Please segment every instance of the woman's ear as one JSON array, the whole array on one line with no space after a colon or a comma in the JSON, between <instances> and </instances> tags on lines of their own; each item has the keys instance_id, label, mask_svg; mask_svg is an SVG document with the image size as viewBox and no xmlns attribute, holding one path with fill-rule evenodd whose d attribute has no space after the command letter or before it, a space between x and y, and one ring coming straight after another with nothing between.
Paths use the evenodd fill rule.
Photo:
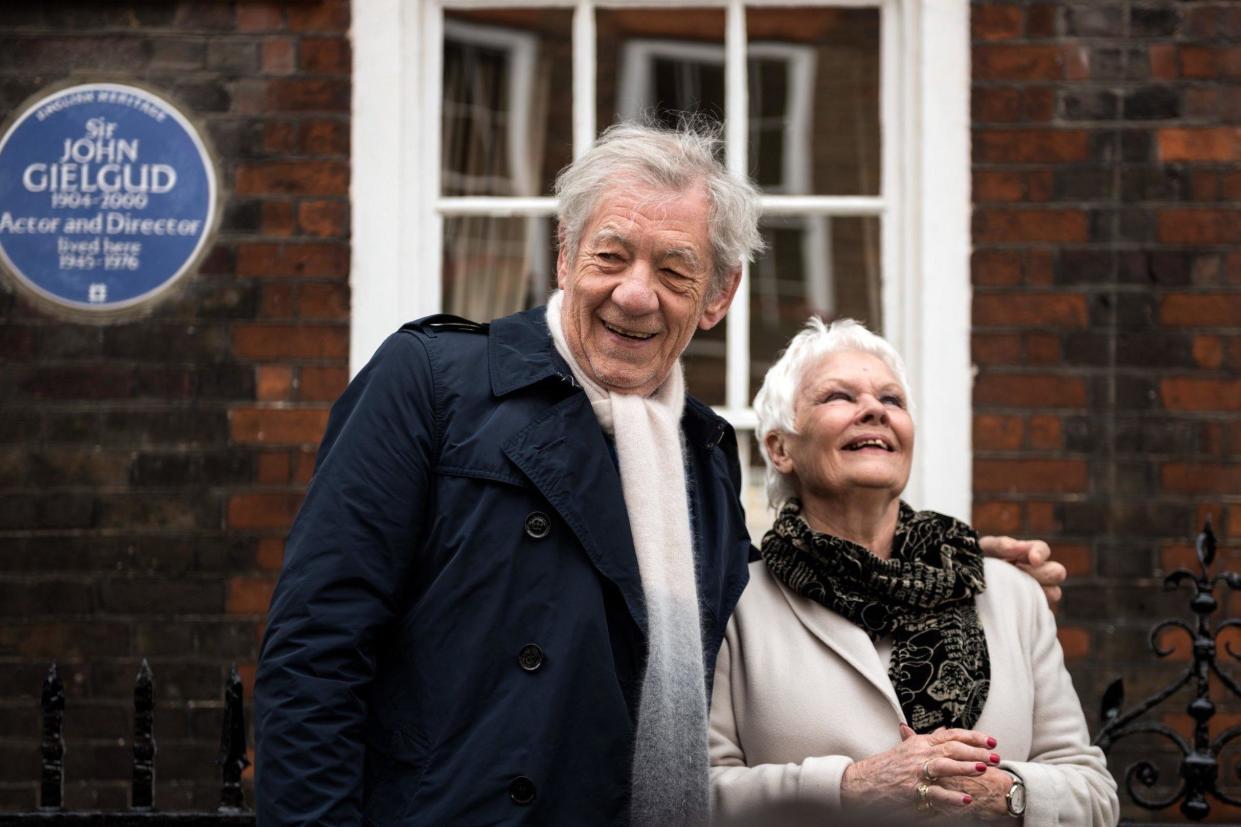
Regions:
<instances>
[{"instance_id":1,"label":"woman's ear","mask_svg":"<svg viewBox=\"0 0 1241 827\"><path fill-rule=\"evenodd\" d=\"M773 466L782 474L790 474L793 470L793 462L787 450L787 435L780 431L775 430L767 433L764 438L764 443Z\"/></svg>"}]
</instances>

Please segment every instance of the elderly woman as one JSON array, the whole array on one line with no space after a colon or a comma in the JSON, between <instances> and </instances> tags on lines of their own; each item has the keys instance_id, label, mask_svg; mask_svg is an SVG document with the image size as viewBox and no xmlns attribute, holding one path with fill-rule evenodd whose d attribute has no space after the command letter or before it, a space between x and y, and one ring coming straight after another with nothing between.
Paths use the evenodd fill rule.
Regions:
<instances>
[{"instance_id":1,"label":"elderly woman","mask_svg":"<svg viewBox=\"0 0 1241 827\"><path fill-rule=\"evenodd\" d=\"M960 819L1016 819L1029 827L1113 825L1119 816L1116 789L1100 751L1089 744L1087 728L1057 641L1055 622L1035 581L1005 563L982 559L972 528L943 514L914 510L899 499L909 477L915 431L903 362L889 344L850 319L827 326L813 318L769 372L755 401L770 500L780 513L762 544L762 561L751 564L751 580L730 623L717 663L710 720L713 819L716 824L823 824L850 812L882 810L906 823L917 813Z\"/></svg>"}]
</instances>

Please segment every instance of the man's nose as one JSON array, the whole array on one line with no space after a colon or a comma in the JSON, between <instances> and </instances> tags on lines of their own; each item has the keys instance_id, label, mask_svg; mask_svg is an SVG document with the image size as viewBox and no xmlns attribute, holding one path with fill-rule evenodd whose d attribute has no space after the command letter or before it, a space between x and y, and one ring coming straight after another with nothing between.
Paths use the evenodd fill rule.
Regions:
<instances>
[{"instance_id":1,"label":"man's nose","mask_svg":"<svg viewBox=\"0 0 1241 827\"><path fill-rule=\"evenodd\" d=\"M623 274L620 282L613 290L612 296L613 302L627 314L636 316L653 312L658 309L658 299L655 289L655 272L650 263L639 258L635 260Z\"/></svg>"}]
</instances>

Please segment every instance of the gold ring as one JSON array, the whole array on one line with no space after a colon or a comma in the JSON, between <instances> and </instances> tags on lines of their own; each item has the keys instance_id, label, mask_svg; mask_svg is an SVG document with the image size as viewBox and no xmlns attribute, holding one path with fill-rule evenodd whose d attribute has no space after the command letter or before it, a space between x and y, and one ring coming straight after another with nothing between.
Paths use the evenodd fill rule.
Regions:
<instances>
[{"instance_id":1,"label":"gold ring","mask_svg":"<svg viewBox=\"0 0 1241 827\"><path fill-rule=\"evenodd\" d=\"M929 759L924 761L921 767L921 776L924 781L928 782L932 782L936 780L936 777L932 775L929 769L930 760L934 759Z\"/></svg>"},{"instance_id":2,"label":"gold ring","mask_svg":"<svg viewBox=\"0 0 1241 827\"><path fill-rule=\"evenodd\" d=\"M916 788L919 799L916 809L919 811L926 811L931 809L931 802L929 798L929 792L930 788L928 784L924 782L920 782Z\"/></svg>"}]
</instances>

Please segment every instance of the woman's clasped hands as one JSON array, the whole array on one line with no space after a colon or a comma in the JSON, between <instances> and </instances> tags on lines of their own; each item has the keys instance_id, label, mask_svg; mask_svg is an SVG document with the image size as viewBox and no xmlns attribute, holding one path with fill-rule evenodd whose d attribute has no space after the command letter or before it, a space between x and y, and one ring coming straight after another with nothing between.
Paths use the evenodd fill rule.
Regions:
<instances>
[{"instance_id":1,"label":"woman's clasped hands","mask_svg":"<svg viewBox=\"0 0 1241 827\"><path fill-rule=\"evenodd\" d=\"M1008 816L1006 795L1013 778L998 767L1001 757L994 751L997 746L996 738L974 730L942 728L920 736L902 722L900 726L902 742L889 750L854 762L845 770L841 783L842 805L851 808L892 811L912 808L927 814L964 815L983 820Z\"/></svg>"}]
</instances>

